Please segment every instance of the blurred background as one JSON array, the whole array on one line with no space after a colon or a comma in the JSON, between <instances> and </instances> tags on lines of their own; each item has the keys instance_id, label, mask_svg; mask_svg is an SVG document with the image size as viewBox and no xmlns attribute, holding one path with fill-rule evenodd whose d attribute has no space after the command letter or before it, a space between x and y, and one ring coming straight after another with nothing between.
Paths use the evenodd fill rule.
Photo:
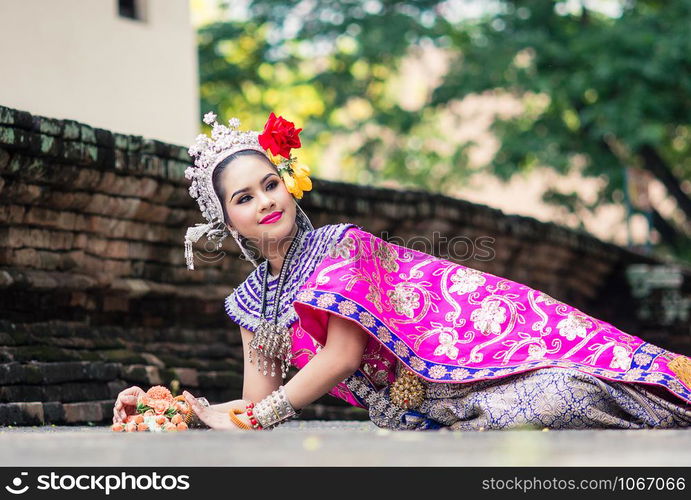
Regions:
<instances>
[{"instance_id":1,"label":"blurred background","mask_svg":"<svg viewBox=\"0 0 691 500\"><path fill-rule=\"evenodd\" d=\"M30 0L0 5L0 50L4 63L0 103L43 115L77 119L101 127L187 145L199 131L203 112L214 109L223 119L239 116L244 127L260 129L271 110L304 127L301 158L318 178L381 186L432 191L588 231L599 238L643 252L691 261L691 131L690 2L629 0L505 1L447 0L443 1L215 0L169 1L161 0Z\"/></svg>"}]
</instances>

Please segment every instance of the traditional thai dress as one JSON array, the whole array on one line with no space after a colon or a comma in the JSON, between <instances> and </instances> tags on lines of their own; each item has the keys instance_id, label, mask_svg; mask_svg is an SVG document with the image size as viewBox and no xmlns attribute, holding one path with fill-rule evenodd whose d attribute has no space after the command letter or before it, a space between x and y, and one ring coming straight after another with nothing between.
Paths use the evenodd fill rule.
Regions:
<instances>
[{"instance_id":1,"label":"traditional thai dress","mask_svg":"<svg viewBox=\"0 0 691 500\"><path fill-rule=\"evenodd\" d=\"M355 322L370 335L359 370L332 389L329 394L368 410L371 421L382 428L419 430L445 428L465 430L525 428L666 428L691 426L691 358L651 344L526 285L388 242L353 224L333 224L303 233L289 268L289 278L280 297L276 297L277 278L268 280L267 304L279 300L279 323L292 329L292 364L300 370L326 343L329 315L337 315ZM259 324L262 280L269 264L265 260L225 299L226 312L233 321L253 332Z\"/></svg>"}]
</instances>

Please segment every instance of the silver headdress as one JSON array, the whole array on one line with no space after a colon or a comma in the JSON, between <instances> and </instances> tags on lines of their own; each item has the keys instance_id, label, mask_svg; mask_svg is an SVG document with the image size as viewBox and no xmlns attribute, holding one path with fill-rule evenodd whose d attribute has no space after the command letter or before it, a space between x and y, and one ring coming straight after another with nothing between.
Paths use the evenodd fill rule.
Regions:
<instances>
[{"instance_id":1,"label":"silver headdress","mask_svg":"<svg viewBox=\"0 0 691 500\"><path fill-rule=\"evenodd\" d=\"M185 177L192 181L189 191L190 195L197 201L203 216L207 220L207 224L197 224L187 229L185 237L185 256L188 269L194 270L194 258L192 245L205 235L214 246L215 251L219 250L223 241L229 233L224 218L222 204L214 190L212 180L214 169L226 158L239 151L250 149L260 152L275 165L275 159L260 145L257 131L239 131L240 122L238 118L231 118L226 126L216 122L216 114L209 112L204 115L204 122L212 126L211 138L203 133L197 136L195 143L189 148L188 153L195 158L194 165L185 169ZM234 229L229 229L244 255L256 268L261 263L248 244L248 240L242 236ZM313 225L296 201L297 214L296 223L305 230L314 230ZM290 162L286 161L278 166L279 170L283 168L289 168Z\"/></svg>"}]
</instances>

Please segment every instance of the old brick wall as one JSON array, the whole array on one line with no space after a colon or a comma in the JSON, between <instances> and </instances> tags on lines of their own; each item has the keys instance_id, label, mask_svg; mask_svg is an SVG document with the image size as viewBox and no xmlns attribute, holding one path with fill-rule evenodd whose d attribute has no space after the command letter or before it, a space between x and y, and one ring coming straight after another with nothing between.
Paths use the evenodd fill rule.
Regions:
<instances>
[{"instance_id":1,"label":"old brick wall","mask_svg":"<svg viewBox=\"0 0 691 500\"><path fill-rule=\"evenodd\" d=\"M202 220L195 202L189 197L183 173L190 161L185 148L138 137L113 133L68 120L55 120L0 106L0 425L106 423L111 419L115 395L128 385L176 384L217 402L241 397L242 349L238 331L224 313L222 300L253 268L240 259L232 237L225 244L226 257L212 264L197 263L195 272L185 269L182 240L187 227ZM634 312L641 305L632 296L625 272L632 264L661 264L587 235L527 217L511 216L485 206L423 192L382 189L314 179L314 188L300 203L315 225L351 221L377 235L402 238L410 247L437 254L447 249L421 244L420 236L434 242L440 237L491 238L492 258L453 259L463 264L530 285L632 333L681 352L691 353L688 321L656 322L655 317L644 322ZM306 418L366 418L366 414L326 395L304 412ZM682 297L688 300L691 271L683 269Z\"/></svg>"}]
</instances>

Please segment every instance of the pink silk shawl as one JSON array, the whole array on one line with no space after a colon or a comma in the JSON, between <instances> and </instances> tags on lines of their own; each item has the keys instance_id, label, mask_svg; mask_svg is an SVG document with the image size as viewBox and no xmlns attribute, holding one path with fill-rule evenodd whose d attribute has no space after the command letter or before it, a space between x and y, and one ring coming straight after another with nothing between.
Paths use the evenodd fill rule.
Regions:
<instances>
[{"instance_id":1,"label":"pink silk shawl","mask_svg":"<svg viewBox=\"0 0 691 500\"><path fill-rule=\"evenodd\" d=\"M293 323L293 363L301 369L326 341L329 314L334 314L355 322L371 335L357 376L364 376L373 388L382 387L395 380L395 364L399 361L423 378L432 382L459 383L498 378L544 367L574 368L607 380L661 386L691 404L689 373L681 377L667 364L680 356L687 370L691 359L649 343L528 286L424 253L389 243L353 225L331 249L301 287L293 304L299 319ZM329 393L357 406L365 407L342 382Z\"/></svg>"}]
</instances>

